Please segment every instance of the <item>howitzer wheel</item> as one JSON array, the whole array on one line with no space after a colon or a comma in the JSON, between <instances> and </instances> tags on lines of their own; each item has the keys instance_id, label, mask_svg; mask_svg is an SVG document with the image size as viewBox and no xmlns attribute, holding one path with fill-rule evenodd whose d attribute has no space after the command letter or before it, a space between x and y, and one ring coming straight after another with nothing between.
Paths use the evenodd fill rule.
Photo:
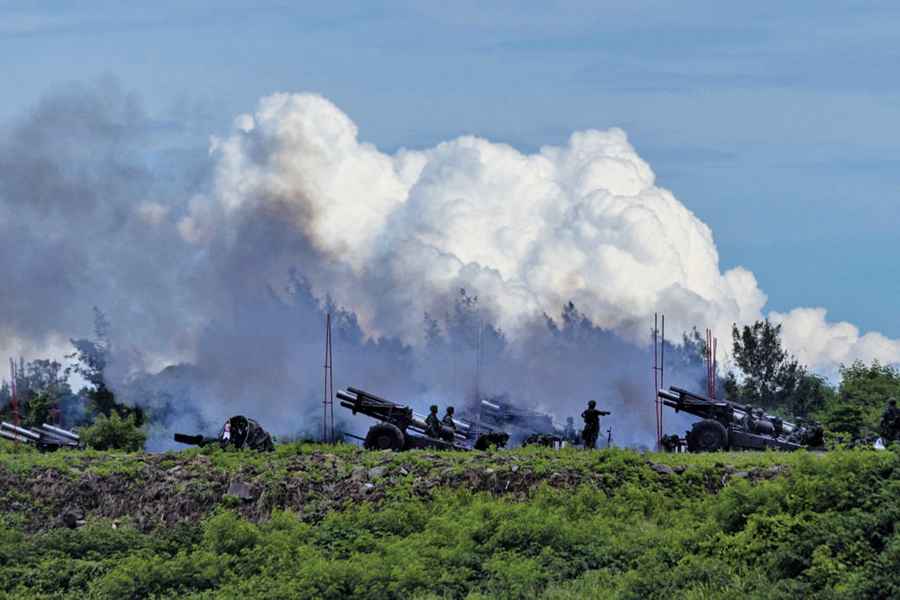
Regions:
<instances>
[{"instance_id":1,"label":"howitzer wheel","mask_svg":"<svg viewBox=\"0 0 900 600\"><path fill-rule=\"evenodd\" d=\"M728 433L725 427L716 420L706 419L694 424L687 436L687 443L689 452L711 452L725 449L728 445Z\"/></svg>"},{"instance_id":2,"label":"howitzer wheel","mask_svg":"<svg viewBox=\"0 0 900 600\"><path fill-rule=\"evenodd\" d=\"M391 450L398 451L403 449L405 445L405 437L403 433L397 426L390 423L378 423L370 428L366 436L364 447L370 450Z\"/></svg>"}]
</instances>

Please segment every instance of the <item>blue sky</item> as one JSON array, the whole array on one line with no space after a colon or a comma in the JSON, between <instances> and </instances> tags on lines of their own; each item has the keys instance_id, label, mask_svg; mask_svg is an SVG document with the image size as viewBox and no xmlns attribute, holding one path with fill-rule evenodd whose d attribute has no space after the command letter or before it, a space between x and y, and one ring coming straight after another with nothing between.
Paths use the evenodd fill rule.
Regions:
<instances>
[{"instance_id":1,"label":"blue sky","mask_svg":"<svg viewBox=\"0 0 900 600\"><path fill-rule=\"evenodd\" d=\"M898 216L900 209L900 4L893 2L777 2L727 6L723 3L603 2L389 2L158 2L139 8L120 2L0 2L0 67L4 80L0 119L7 121L28 110L41 95L64 83L111 76L141 97L146 108L179 134L177 143L202 147L210 133L225 132L235 114L252 110L259 97L277 91L316 91L332 99L359 124L362 137L385 149L426 146L459 134L474 133L527 150L563 141L572 130L621 126L657 174L658 180L713 228L724 268L741 265L753 270L770 299L769 308L783 311L799 306L826 306L830 317L900 338L894 305L900 291Z\"/></svg>"}]
</instances>

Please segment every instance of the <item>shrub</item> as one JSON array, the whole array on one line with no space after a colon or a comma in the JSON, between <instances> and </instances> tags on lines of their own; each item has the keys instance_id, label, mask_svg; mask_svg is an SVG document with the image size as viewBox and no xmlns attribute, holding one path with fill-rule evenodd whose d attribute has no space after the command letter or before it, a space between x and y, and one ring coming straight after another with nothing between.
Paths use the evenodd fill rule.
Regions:
<instances>
[{"instance_id":1,"label":"shrub","mask_svg":"<svg viewBox=\"0 0 900 600\"><path fill-rule=\"evenodd\" d=\"M112 449L130 451L137 451L142 450L147 437L146 432L138 426L134 414L122 419L114 410L109 417L98 415L93 424L80 429L79 433L82 439L89 447L99 450L108 450Z\"/></svg>"}]
</instances>

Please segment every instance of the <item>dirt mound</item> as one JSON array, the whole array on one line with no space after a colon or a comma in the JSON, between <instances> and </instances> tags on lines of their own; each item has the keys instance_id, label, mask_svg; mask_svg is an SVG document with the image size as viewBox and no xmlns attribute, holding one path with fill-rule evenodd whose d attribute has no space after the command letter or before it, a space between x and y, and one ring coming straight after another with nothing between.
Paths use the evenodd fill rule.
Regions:
<instances>
[{"instance_id":1,"label":"dirt mound","mask_svg":"<svg viewBox=\"0 0 900 600\"><path fill-rule=\"evenodd\" d=\"M329 512L354 504L381 502L388 494L428 497L440 490L458 489L524 498L542 485L563 489L589 485L609 491L628 480L663 486L686 485L713 494L733 478L764 479L782 473L780 466L739 471L725 464L688 477L684 466L670 466L646 461L637 455L613 467L601 468L576 454L548 454L535 457L510 453L376 453L312 451L283 456L248 453L242 456L183 454L83 456L73 453L53 464L14 469L0 465L0 513L16 514L27 531L58 527L76 527L91 519L128 520L143 531L202 519L221 505L234 509L253 522L266 518L275 509L287 509L308 521L317 521Z\"/></svg>"}]
</instances>

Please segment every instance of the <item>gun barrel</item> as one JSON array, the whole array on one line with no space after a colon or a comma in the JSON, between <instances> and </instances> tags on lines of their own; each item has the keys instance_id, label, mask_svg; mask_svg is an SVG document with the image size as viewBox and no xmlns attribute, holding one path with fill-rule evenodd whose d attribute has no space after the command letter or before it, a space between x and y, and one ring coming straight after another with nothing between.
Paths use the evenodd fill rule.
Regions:
<instances>
[{"instance_id":1,"label":"gun barrel","mask_svg":"<svg viewBox=\"0 0 900 600\"><path fill-rule=\"evenodd\" d=\"M72 441L79 442L81 437L73 432L45 423L42 426L42 428L58 436L65 438L71 439Z\"/></svg>"},{"instance_id":2,"label":"gun barrel","mask_svg":"<svg viewBox=\"0 0 900 600\"><path fill-rule=\"evenodd\" d=\"M346 393L342 390L339 390L336 394L337 398L342 401L342 404L347 403L354 403L358 402L358 397Z\"/></svg>"},{"instance_id":3,"label":"gun barrel","mask_svg":"<svg viewBox=\"0 0 900 600\"><path fill-rule=\"evenodd\" d=\"M202 435L191 435L180 433L174 433L174 441L188 445L200 446L201 447L209 443L216 441L216 438L208 438Z\"/></svg>"},{"instance_id":4,"label":"gun barrel","mask_svg":"<svg viewBox=\"0 0 900 600\"><path fill-rule=\"evenodd\" d=\"M680 400L680 396L667 390L663 389L658 389L658 397L674 402L678 402Z\"/></svg>"},{"instance_id":5,"label":"gun barrel","mask_svg":"<svg viewBox=\"0 0 900 600\"><path fill-rule=\"evenodd\" d=\"M40 441L40 435L30 430L23 428L17 426L10 423L3 421L5 422L0 423L0 427L16 434L23 436L32 440L33 441Z\"/></svg>"},{"instance_id":6,"label":"gun barrel","mask_svg":"<svg viewBox=\"0 0 900 600\"><path fill-rule=\"evenodd\" d=\"M46 429L42 426L32 430L39 434L41 439L41 443L49 445L77 447L80 442L52 431Z\"/></svg>"},{"instance_id":7,"label":"gun barrel","mask_svg":"<svg viewBox=\"0 0 900 600\"><path fill-rule=\"evenodd\" d=\"M0 430L0 437L4 438L11 441L26 443L33 443L33 439L18 435L6 430Z\"/></svg>"}]
</instances>

